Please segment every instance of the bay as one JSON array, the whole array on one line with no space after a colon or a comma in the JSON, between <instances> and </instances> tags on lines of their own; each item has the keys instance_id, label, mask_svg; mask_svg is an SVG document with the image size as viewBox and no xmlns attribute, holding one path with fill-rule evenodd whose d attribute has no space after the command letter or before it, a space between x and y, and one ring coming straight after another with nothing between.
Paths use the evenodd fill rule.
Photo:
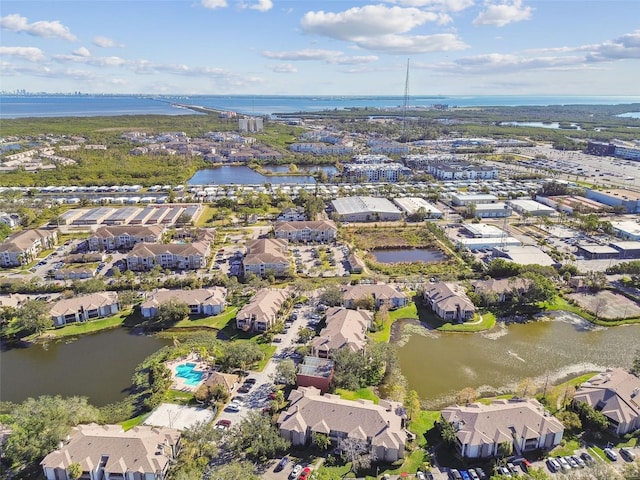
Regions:
<instances>
[{"instance_id":1,"label":"bay","mask_svg":"<svg viewBox=\"0 0 640 480\"><path fill-rule=\"evenodd\" d=\"M55 117L76 117L155 114L162 115L199 114L177 105L199 106L250 115L270 115L278 113L308 112L337 109L362 108L402 108L404 101L404 96L320 96L234 95L201 95L195 96L173 95L63 95L48 94L35 95L0 95L0 118ZM494 106L534 106L580 104L601 105L639 103L640 96L476 96L414 95L409 100L409 107L424 107L436 104L445 104L451 107Z\"/></svg>"}]
</instances>

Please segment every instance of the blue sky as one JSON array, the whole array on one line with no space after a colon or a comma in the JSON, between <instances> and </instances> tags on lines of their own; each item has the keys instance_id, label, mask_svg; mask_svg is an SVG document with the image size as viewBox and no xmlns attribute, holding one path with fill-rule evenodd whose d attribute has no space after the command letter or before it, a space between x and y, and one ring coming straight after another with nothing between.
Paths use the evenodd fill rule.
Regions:
<instances>
[{"instance_id":1,"label":"blue sky","mask_svg":"<svg viewBox=\"0 0 640 480\"><path fill-rule=\"evenodd\" d=\"M0 15L0 90L101 93L202 94L378 95L404 95L407 60L410 64L410 95L640 95L640 0L384 0L372 1L340 0L323 1L307 0L2 0Z\"/></svg>"}]
</instances>

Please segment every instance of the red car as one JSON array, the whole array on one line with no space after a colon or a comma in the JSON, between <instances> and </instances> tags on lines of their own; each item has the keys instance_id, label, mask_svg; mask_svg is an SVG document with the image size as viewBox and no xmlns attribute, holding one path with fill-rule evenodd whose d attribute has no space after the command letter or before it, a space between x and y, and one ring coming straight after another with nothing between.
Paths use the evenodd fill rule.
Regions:
<instances>
[{"instance_id":1,"label":"red car","mask_svg":"<svg viewBox=\"0 0 640 480\"><path fill-rule=\"evenodd\" d=\"M231 425L231 421L229 420L220 420L216 423L215 428L221 430L225 430L229 429Z\"/></svg>"},{"instance_id":2,"label":"red car","mask_svg":"<svg viewBox=\"0 0 640 480\"><path fill-rule=\"evenodd\" d=\"M299 477L299 480L308 480L308 478L311 472L311 468L309 467L305 467L302 471Z\"/></svg>"}]
</instances>

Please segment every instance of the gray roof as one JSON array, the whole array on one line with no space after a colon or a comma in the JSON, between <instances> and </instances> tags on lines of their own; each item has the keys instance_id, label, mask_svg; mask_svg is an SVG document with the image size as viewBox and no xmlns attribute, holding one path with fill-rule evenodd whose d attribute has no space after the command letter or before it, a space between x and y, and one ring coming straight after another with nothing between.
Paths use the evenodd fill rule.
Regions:
<instances>
[{"instance_id":1,"label":"gray roof","mask_svg":"<svg viewBox=\"0 0 640 480\"><path fill-rule=\"evenodd\" d=\"M89 310L93 310L102 307L113 305L118 303L118 297L117 292L100 292L96 293L60 300L54 304L49 313L54 317L68 314L77 313L80 309Z\"/></svg>"},{"instance_id":2,"label":"gray roof","mask_svg":"<svg viewBox=\"0 0 640 480\"><path fill-rule=\"evenodd\" d=\"M619 423L629 423L640 416L640 378L633 375L622 369L612 369L597 375L581 385L574 396L574 401L584 402L595 408L598 403L602 405L601 413Z\"/></svg>"},{"instance_id":3,"label":"gray roof","mask_svg":"<svg viewBox=\"0 0 640 480\"><path fill-rule=\"evenodd\" d=\"M396 207L388 200L385 198L352 196L354 197L343 197L332 200L332 204L335 211L340 215L345 215L357 213L377 212L392 213L400 214L400 210Z\"/></svg>"},{"instance_id":4,"label":"gray roof","mask_svg":"<svg viewBox=\"0 0 640 480\"><path fill-rule=\"evenodd\" d=\"M171 299L191 305L199 304L200 305L224 305L227 291L222 287L205 288L188 290L173 290L163 289L159 290L149 297L146 301L141 304L141 308L149 308L157 306Z\"/></svg>"},{"instance_id":5,"label":"gray roof","mask_svg":"<svg viewBox=\"0 0 640 480\"><path fill-rule=\"evenodd\" d=\"M119 425L106 425L88 424L74 428L69 441L59 449L49 454L42 460L41 465L45 468L58 468L67 469L71 463L79 463L84 471L96 470L102 459L106 457L105 471L117 474L122 474L128 471L155 474L158 470L163 471L169 461L168 457L171 446L176 445L180 437L180 432L172 429L138 426L126 431Z\"/></svg>"},{"instance_id":6,"label":"gray roof","mask_svg":"<svg viewBox=\"0 0 640 480\"><path fill-rule=\"evenodd\" d=\"M336 395L321 395L318 389L311 387L300 387L289 394L290 407L280 414L277 422L281 430L295 431L305 433L309 430L313 432L329 433L330 431L341 432L352 438L366 439L370 437L372 446L385 446L402 450L406 441L406 433L403 427L403 417L398 414L400 405L395 403L381 400L379 406L368 400L351 401L342 399Z\"/></svg>"},{"instance_id":7,"label":"gray roof","mask_svg":"<svg viewBox=\"0 0 640 480\"><path fill-rule=\"evenodd\" d=\"M474 403L464 406L452 406L441 411L442 417L457 428L457 438L466 445L499 444L505 442L512 443L514 438L534 439L550 433L564 432L564 427L560 421L554 417L547 414L541 404L536 399L516 399L514 400L498 400L488 405Z\"/></svg>"}]
</instances>

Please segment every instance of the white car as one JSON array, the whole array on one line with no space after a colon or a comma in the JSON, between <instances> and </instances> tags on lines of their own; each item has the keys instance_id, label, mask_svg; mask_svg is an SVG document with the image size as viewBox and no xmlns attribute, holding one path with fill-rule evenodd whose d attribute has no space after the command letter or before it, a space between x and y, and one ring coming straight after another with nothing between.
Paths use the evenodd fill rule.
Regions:
<instances>
[{"instance_id":1,"label":"white car","mask_svg":"<svg viewBox=\"0 0 640 480\"><path fill-rule=\"evenodd\" d=\"M237 401L231 401L226 408L227 411L234 412L239 412L241 408L241 403Z\"/></svg>"},{"instance_id":2,"label":"white car","mask_svg":"<svg viewBox=\"0 0 640 480\"><path fill-rule=\"evenodd\" d=\"M289 476L289 479L297 479L298 475L301 473L302 469L302 465L298 464L296 464L293 468L293 469Z\"/></svg>"}]
</instances>

